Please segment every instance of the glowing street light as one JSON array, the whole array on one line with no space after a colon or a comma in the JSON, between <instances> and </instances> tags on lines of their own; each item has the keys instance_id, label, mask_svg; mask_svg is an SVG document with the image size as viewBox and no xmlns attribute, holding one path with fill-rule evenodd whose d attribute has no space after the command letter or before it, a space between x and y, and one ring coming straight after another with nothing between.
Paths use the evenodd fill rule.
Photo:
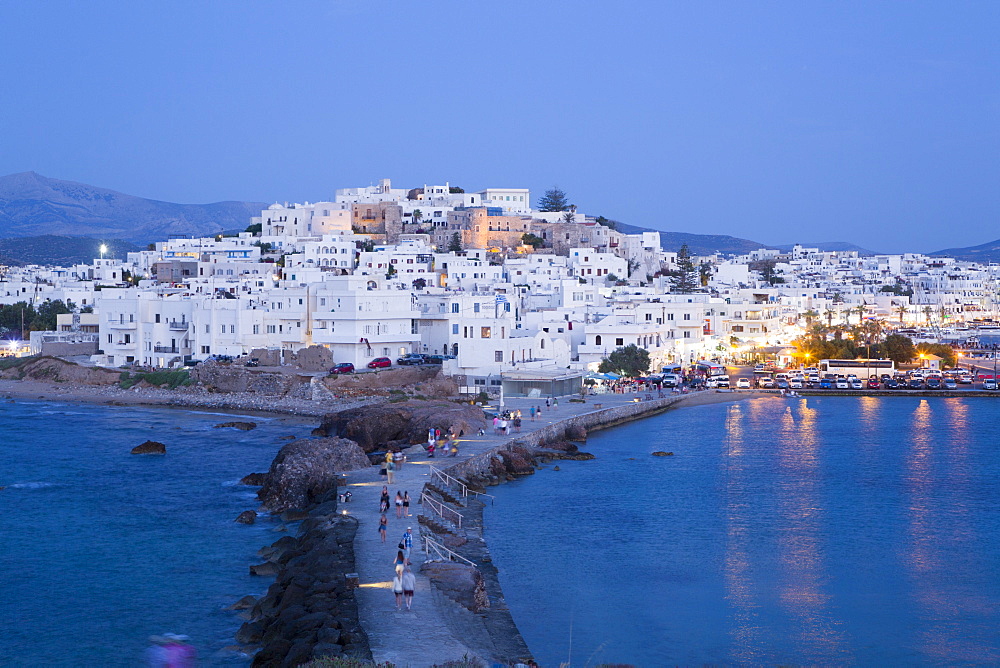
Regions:
<instances>
[{"instance_id":1,"label":"glowing street light","mask_svg":"<svg viewBox=\"0 0 1000 668\"><path fill-rule=\"evenodd\" d=\"M106 253L108 249L107 245L102 243L99 247L99 251L101 255L101 259L103 260Z\"/></svg>"}]
</instances>

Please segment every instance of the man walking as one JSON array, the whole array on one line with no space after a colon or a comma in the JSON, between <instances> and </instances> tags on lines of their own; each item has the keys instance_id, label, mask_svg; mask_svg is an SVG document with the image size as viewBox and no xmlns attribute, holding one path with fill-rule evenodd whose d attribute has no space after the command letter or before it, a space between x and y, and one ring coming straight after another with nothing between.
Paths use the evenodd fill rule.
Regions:
<instances>
[{"instance_id":1,"label":"man walking","mask_svg":"<svg viewBox=\"0 0 1000 668\"><path fill-rule=\"evenodd\" d=\"M401 541L404 547L404 557L409 561L412 544L412 527L407 527L406 531L403 535Z\"/></svg>"},{"instance_id":2,"label":"man walking","mask_svg":"<svg viewBox=\"0 0 1000 668\"><path fill-rule=\"evenodd\" d=\"M415 577L409 567L406 567L401 579L401 583L406 606L406 610L410 610L414 594L415 586Z\"/></svg>"}]
</instances>

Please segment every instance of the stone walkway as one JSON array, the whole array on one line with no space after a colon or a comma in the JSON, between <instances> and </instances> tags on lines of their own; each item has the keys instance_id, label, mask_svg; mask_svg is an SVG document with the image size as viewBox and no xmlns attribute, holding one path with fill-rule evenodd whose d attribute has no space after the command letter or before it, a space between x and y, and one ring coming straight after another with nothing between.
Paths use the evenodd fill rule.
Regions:
<instances>
[{"instance_id":1,"label":"stone walkway","mask_svg":"<svg viewBox=\"0 0 1000 668\"><path fill-rule=\"evenodd\" d=\"M429 478L429 464L444 469L519 436L494 436L491 424L485 436L472 435L459 441L460 456L427 458L422 446L414 446L407 451L408 461L395 475L394 483L388 486L392 505L397 490L408 491L411 497L410 518L396 519L394 504L386 515L389 521L386 543L382 545L378 531L380 494L383 484L376 467L347 474L348 487L352 492L352 502L340 506L360 522L354 546L360 588L356 591L361 625L366 630L375 661L417 668L461 659L464 655L479 656L490 663L487 649L472 646L473 632L458 638L448 622L457 617L449 607L459 608L458 604L431 590L430 580L419 572L424 559L417 512L433 516L433 512L418 505L421 490ZM589 396L587 404L570 403L564 398L557 408L545 409L544 399L506 399L505 408L520 409L523 417L521 435L562 420L595 410L595 403L607 408L633 402L637 394L612 395ZM407 527L413 527L412 568L417 581L412 610L397 612L391 588L397 545ZM543 416L533 421L527 417L530 405L542 406ZM496 410L495 402L487 410Z\"/></svg>"}]
</instances>

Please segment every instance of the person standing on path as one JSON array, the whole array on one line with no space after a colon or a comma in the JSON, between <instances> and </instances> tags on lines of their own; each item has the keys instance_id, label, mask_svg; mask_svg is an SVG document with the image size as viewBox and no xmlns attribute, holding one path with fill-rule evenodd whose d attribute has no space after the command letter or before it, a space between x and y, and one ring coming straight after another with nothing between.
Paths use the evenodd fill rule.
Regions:
<instances>
[{"instance_id":1,"label":"person standing on path","mask_svg":"<svg viewBox=\"0 0 1000 668\"><path fill-rule=\"evenodd\" d=\"M388 490L387 486L383 486L380 498L380 513L385 514L389 510L390 504L390 499Z\"/></svg>"},{"instance_id":2,"label":"person standing on path","mask_svg":"<svg viewBox=\"0 0 1000 668\"><path fill-rule=\"evenodd\" d=\"M513 424L515 433L520 433L521 431L522 422L521 417L518 416L513 419Z\"/></svg>"},{"instance_id":3,"label":"person standing on path","mask_svg":"<svg viewBox=\"0 0 1000 668\"><path fill-rule=\"evenodd\" d=\"M408 491L404 491L402 499L403 505L403 512L405 517L410 517L410 509L409 511L410 503L410 498L408 494Z\"/></svg>"},{"instance_id":4,"label":"person standing on path","mask_svg":"<svg viewBox=\"0 0 1000 668\"><path fill-rule=\"evenodd\" d=\"M553 410L557 409L558 407L558 399L557 397L553 397L553 404L552 406Z\"/></svg>"},{"instance_id":5,"label":"person standing on path","mask_svg":"<svg viewBox=\"0 0 1000 668\"><path fill-rule=\"evenodd\" d=\"M536 410L534 406L531 406L529 410L530 416L531 421L534 421L535 419Z\"/></svg>"},{"instance_id":6,"label":"person standing on path","mask_svg":"<svg viewBox=\"0 0 1000 668\"><path fill-rule=\"evenodd\" d=\"M415 577L408 566L404 571L401 581L406 607L408 611L410 610L414 594L415 586Z\"/></svg>"},{"instance_id":7,"label":"person standing on path","mask_svg":"<svg viewBox=\"0 0 1000 668\"><path fill-rule=\"evenodd\" d=\"M387 483L391 485L394 481L394 474L395 466L394 462L390 460L386 462L385 466L387 474Z\"/></svg>"},{"instance_id":8,"label":"person standing on path","mask_svg":"<svg viewBox=\"0 0 1000 668\"><path fill-rule=\"evenodd\" d=\"M380 535L382 544L386 544L387 526L388 522L385 514L381 514L379 522L378 530Z\"/></svg>"},{"instance_id":9,"label":"person standing on path","mask_svg":"<svg viewBox=\"0 0 1000 668\"><path fill-rule=\"evenodd\" d=\"M407 527L407 529L404 533L401 541L404 546L403 554L406 560L409 561L409 559L412 547L412 527Z\"/></svg>"},{"instance_id":10,"label":"person standing on path","mask_svg":"<svg viewBox=\"0 0 1000 668\"><path fill-rule=\"evenodd\" d=\"M397 573L392 581L392 590L395 596L396 606L397 611L400 611L404 592L402 580L403 577L397 569Z\"/></svg>"},{"instance_id":11,"label":"person standing on path","mask_svg":"<svg viewBox=\"0 0 1000 668\"><path fill-rule=\"evenodd\" d=\"M549 408L551 405L550 398L547 397L546 400L546 408Z\"/></svg>"},{"instance_id":12,"label":"person standing on path","mask_svg":"<svg viewBox=\"0 0 1000 668\"><path fill-rule=\"evenodd\" d=\"M403 498L400 492L398 490L394 502L395 503L396 513L396 518L402 518Z\"/></svg>"},{"instance_id":13,"label":"person standing on path","mask_svg":"<svg viewBox=\"0 0 1000 668\"><path fill-rule=\"evenodd\" d=\"M394 566L397 577L401 576L405 567L408 563L408 558L404 554L403 550L399 549L396 557L394 560Z\"/></svg>"},{"instance_id":14,"label":"person standing on path","mask_svg":"<svg viewBox=\"0 0 1000 668\"><path fill-rule=\"evenodd\" d=\"M540 404L538 407L537 405L536 411L538 418L541 419L542 414L542 410Z\"/></svg>"}]
</instances>

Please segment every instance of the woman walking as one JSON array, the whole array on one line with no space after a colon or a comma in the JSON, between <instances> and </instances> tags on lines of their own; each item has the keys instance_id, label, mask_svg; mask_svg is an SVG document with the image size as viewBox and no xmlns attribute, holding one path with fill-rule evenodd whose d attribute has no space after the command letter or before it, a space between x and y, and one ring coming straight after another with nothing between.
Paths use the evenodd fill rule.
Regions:
<instances>
[{"instance_id":1,"label":"woman walking","mask_svg":"<svg viewBox=\"0 0 1000 668\"><path fill-rule=\"evenodd\" d=\"M404 491L403 498L402 496L403 504L403 510L405 518L411 516L409 508L410 506L410 499L408 491Z\"/></svg>"},{"instance_id":2,"label":"woman walking","mask_svg":"<svg viewBox=\"0 0 1000 668\"><path fill-rule=\"evenodd\" d=\"M382 544L385 544L386 540L387 528L388 523L385 514L381 514L380 518L378 530L380 534Z\"/></svg>"},{"instance_id":3,"label":"woman walking","mask_svg":"<svg viewBox=\"0 0 1000 668\"><path fill-rule=\"evenodd\" d=\"M391 485L394 481L394 475L395 465L391 459L386 462L385 466L387 474L387 483Z\"/></svg>"},{"instance_id":4,"label":"woman walking","mask_svg":"<svg viewBox=\"0 0 1000 668\"><path fill-rule=\"evenodd\" d=\"M415 577L408 566L406 567L402 576L401 581L402 588L407 610L410 610L413 598L415 587Z\"/></svg>"},{"instance_id":5,"label":"woman walking","mask_svg":"<svg viewBox=\"0 0 1000 668\"><path fill-rule=\"evenodd\" d=\"M395 596L396 605L397 611L400 611L404 592L402 581L403 577L397 569L397 573L392 582L392 590Z\"/></svg>"},{"instance_id":6,"label":"woman walking","mask_svg":"<svg viewBox=\"0 0 1000 668\"><path fill-rule=\"evenodd\" d=\"M383 487L380 498L380 513L384 515L384 514L388 512L390 505L390 499L388 490L386 486Z\"/></svg>"},{"instance_id":7,"label":"woman walking","mask_svg":"<svg viewBox=\"0 0 1000 668\"><path fill-rule=\"evenodd\" d=\"M404 501L403 497L398 490L395 498L396 516L398 518L403 518L403 513L402 515Z\"/></svg>"},{"instance_id":8,"label":"woman walking","mask_svg":"<svg viewBox=\"0 0 1000 668\"><path fill-rule=\"evenodd\" d=\"M397 576L401 576L405 567L408 563L408 561L404 554L403 550L399 549L397 555L394 561L394 566Z\"/></svg>"}]
</instances>

